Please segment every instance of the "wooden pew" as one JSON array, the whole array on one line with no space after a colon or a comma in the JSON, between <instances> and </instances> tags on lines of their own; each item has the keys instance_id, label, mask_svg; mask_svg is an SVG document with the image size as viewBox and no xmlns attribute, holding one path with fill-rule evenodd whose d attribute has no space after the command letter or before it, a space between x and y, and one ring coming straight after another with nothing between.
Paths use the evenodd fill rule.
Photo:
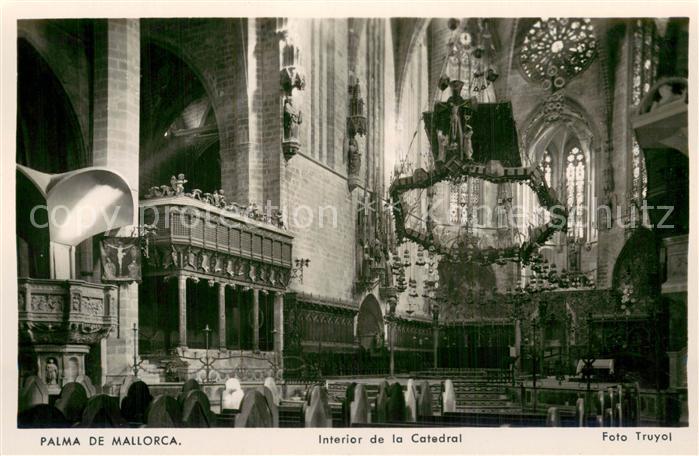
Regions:
<instances>
[{"instance_id":1,"label":"wooden pew","mask_svg":"<svg viewBox=\"0 0 699 456\"><path fill-rule=\"evenodd\" d=\"M279 424L280 428L304 428L304 418L302 402L292 401L285 401L283 400L280 405L279 410Z\"/></svg>"}]
</instances>

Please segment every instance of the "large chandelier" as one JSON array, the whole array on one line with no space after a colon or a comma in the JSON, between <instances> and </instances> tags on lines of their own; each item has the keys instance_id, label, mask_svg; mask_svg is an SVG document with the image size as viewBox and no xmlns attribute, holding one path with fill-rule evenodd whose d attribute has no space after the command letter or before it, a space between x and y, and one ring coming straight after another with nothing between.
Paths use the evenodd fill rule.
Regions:
<instances>
[{"instance_id":1,"label":"large chandelier","mask_svg":"<svg viewBox=\"0 0 699 456\"><path fill-rule=\"evenodd\" d=\"M408 176L396 177L390 187L396 233L399 241L411 241L442 256L458 261L476 261L486 264L504 264L509 261L528 263L533 253L550 238L555 231L565 229L567 212L554 191L547 184L542 170L534 166L524 166L521 159L518 136L510 101L496 102L489 87L499 78L493 63L493 47L487 20L460 21L452 18L448 23L451 33L445 65L439 81L439 88L442 93L429 111L423 113L423 121L431 152L432 163L427 169L417 168ZM556 215L542 225L531 228L506 247L484 246L474 231L466 228L448 236L438 230L429 212L425 218L426 224L416 227L406 221L413 216L406 193L431 188L443 181L460 182L470 178L477 178L496 184L516 183L529 185L536 194L541 206ZM497 202L505 210L506 198Z\"/></svg>"}]
</instances>

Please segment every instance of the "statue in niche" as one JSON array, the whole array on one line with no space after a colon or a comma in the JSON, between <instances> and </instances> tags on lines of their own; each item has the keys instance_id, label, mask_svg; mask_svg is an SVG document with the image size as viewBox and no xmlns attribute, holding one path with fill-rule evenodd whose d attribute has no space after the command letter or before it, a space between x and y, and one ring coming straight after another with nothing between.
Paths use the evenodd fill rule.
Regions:
<instances>
[{"instance_id":1,"label":"statue in niche","mask_svg":"<svg viewBox=\"0 0 699 456\"><path fill-rule=\"evenodd\" d=\"M58 383L58 367L54 358L49 358L46 363L45 370L45 377L47 385L54 385Z\"/></svg>"},{"instance_id":2,"label":"statue in niche","mask_svg":"<svg viewBox=\"0 0 699 456\"><path fill-rule=\"evenodd\" d=\"M346 144L348 162L349 174L352 175L359 175L360 170L361 166L361 155L357 141L354 137L350 137Z\"/></svg>"},{"instance_id":3,"label":"statue in niche","mask_svg":"<svg viewBox=\"0 0 699 456\"><path fill-rule=\"evenodd\" d=\"M284 132L284 141L299 142L299 126L302 122L302 116L301 111L294 106L293 100L293 96L286 96L284 100L284 116L283 120Z\"/></svg>"}]
</instances>

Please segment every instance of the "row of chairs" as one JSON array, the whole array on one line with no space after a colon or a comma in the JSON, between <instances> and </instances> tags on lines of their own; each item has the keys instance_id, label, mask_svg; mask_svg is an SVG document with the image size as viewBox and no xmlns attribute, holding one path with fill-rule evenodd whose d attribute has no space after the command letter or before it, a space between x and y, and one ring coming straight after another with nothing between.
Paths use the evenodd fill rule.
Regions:
<instances>
[{"instance_id":1,"label":"row of chairs","mask_svg":"<svg viewBox=\"0 0 699 456\"><path fill-rule=\"evenodd\" d=\"M221 393L222 407L235 405L235 408L223 408L220 413L213 413L209 399L195 379L185 382L176 397L164 394L153 398L146 383L129 377L122 385L118 395L100 394L81 383L71 382L64 385L58 397L53 404L49 404L48 395L40 379L36 377L27 379L20 395L21 399L18 426L22 428L50 428L73 427L104 428L137 427L162 428L169 427L278 427L278 406L280 395L273 379L267 379L265 386L248 389L243 392L237 379L230 379Z\"/></svg>"},{"instance_id":2,"label":"row of chairs","mask_svg":"<svg viewBox=\"0 0 699 456\"><path fill-rule=\"evenodd\" d=\"M621 387L597 394L592 409L604 411L600 414L586 412L584 399L579 398L573 411L552 406L547 412L477 413L457 411L455 393L451 380L443 381L438 399L426 379L418 385L410 378L405 388L399 383L382 382L373 401L369 400L366 385L352 382L339 403L331 402L325 385L314 385L308 388L303 401L283 400L281 392L272 378L265 379L264 386L244 389L236 378L229 378L218 393L220 400L220 413L214 413L208 397L195 379L185 382L176 397L164 394L154 398L146 384L134 377L126 378L116 395L98 394L89 380L65 384L54 404L49 405L46 385L37 377L30 377L25 382L20 395L21 412L18 421L19 427L326 427L475 426L610 426L633 425L633 395ZM442 414L434 414L435 399L439 402Z\"/></svg>"}]
</instances>

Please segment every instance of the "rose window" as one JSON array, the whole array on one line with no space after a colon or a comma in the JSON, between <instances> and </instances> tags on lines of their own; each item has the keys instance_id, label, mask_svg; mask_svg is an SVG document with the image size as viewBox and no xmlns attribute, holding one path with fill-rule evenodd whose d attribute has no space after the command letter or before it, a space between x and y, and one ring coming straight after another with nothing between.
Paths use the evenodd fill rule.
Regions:
<instances>
[{"instance_id":1,"label":"rose window","mask_svg":"<svg viewBox=\"0 0 699 456\"><path fill-rule=\"evenodd\" d=\"M530 80L541 83L547 89L560 89L573 77L583 71L589 65L596 55L597 42L595 37L594 28L589 19L575 18L543 18L536 21L526 34L519 52L519 59L523 72Z\"/></svg>"}]
</instances>

